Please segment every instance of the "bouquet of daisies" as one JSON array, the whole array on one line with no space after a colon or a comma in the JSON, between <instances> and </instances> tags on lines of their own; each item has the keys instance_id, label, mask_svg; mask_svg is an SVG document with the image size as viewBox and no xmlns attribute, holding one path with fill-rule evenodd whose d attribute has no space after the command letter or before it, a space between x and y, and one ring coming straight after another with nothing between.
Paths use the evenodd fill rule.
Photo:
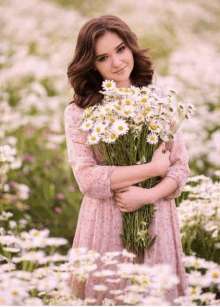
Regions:
<instances>
[{"instance_id":1,"label":"bouquet of daisies","mask_svg":"<svg viewBox=\"0 0 220 307\"><path fill-rule=\"evenodd\" d=\"M159 95L156 86L150 85L140 88L132 86L129 88L117 88L115 81L106 80L102 83L103 91L99 91L105 96L101 104L89 107L84 110L79 128L84 131L89 131L87 139L87 144L92 145L101 144L104 155L104 158L108 165L114 165L121 166L141 164L150 162L154 152L162 141L166 142L171 139L184 120L194 113L194 105L176 101L176 91L168 88L166 97L162 99ZM134 212L127 213L123 213L123 231L122 236L126 249L135 251L137 255L140 249L149 249L156 242L156 237L150 237L148 230L154 216L155 209L153 204L149 204L140 208ZM145 188L151 188L161 180L160 178L151 178L138 184L138 186Z\"/></svg>"}]
</instances>

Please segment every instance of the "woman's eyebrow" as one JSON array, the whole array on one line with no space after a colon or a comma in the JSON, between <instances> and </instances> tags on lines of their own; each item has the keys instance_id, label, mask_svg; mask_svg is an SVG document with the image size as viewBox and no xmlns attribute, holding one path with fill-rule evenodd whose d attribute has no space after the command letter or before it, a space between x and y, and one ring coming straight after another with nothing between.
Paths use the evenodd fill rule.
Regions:
<instances>
[{"instance_id":1,"label":"woman's eyebrow","mask_svg":"<svg viewBox=\"0 0 220 307\"><path fill-rule=\"evenodd\" d=\"M123 43L124 45L124 42L121 42L115 49L115 50L119 48ZM98 57L108 55L106 54L102 54L95 57L98 58Z\"/></svg>"}]
</instances>

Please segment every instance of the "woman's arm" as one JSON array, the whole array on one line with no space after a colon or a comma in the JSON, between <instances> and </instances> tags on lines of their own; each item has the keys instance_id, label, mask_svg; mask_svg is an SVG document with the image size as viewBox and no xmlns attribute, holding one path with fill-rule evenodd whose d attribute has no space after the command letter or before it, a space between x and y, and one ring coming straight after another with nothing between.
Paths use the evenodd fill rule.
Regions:
<instances>
[{"instance_id":1,"label":"woman's arm","mask_svg":"<svg viewBox=\"0 0 220 307\"><path fill-rule=\"evenodd\" d=\"M168 196L174 192L177 188L177 184L176 180L170 177L165 177L161 182L154 187L149 189L133 186L132 186L125 188L120 189L116 191L114 197L121 212L132 212L137 210L141 207L151 203L155 203L156 201L164 198Z\"/></svg>"},{"instance_id":2,"label":"woman's arm","mask_svg":"<svg viewBox=\"0 0 220 307\"><path fill-rule=\"evenodd\" d=\"M143 165L121 166L111 166L97 165L92 148L88 145L86 145L87 137L87 133L78 130L77 128L81 120L81 109L72 104L67 106L64 113L64 118L66 139L68 159L74 173L75 178L79 186L80 191L85 195L92 198L108 198L112 197L114 193L114 189L125 187L145 180L151 177L160 176L164 176L170 164L169 159L169 152L163 155L162 151L166 145L161 144L161 147L156 150L157 154L152 158L152 162ZM159 164L154 160L160 160Z\"/></svg>"},{"instance_id":3,"label":"woman's arm","mask_svg":"<svg viewBox=\"0 0 220 307\"><path fill-rule=\"evenodd\" d=\"M140 165L122 166L117 166L114 170L112 174L110 179L111 183L111 189L116 190L128 187L140 182L144 181L150 178L159 176L163 177L167 170L170 165L169 157L171 152L167 151L164 154L163 151L165 148L165 144L163 141L153 155L151 162L144 164Z\"/></svg>"},{"instance_id":4,"label":"woman's arm","mask_svg":"<svg viewBox=\"0 0 220 307\"><path fill-rule=\"evenodd\" d=\"M148 200L150 196L153 203L157 201L158 200L168 197L170 195L177 189L178 185L176 181L176 180L171 177L164 177L157 185L150 189L144 189L145 196L146 200Z\"/></svg>"}]
</instances>

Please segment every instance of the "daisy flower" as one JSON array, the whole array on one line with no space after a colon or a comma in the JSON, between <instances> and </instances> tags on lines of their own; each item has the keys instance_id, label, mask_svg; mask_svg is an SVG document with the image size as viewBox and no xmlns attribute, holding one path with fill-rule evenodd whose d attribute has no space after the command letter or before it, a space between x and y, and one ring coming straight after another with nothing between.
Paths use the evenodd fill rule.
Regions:
<instances>
[{"instance_id":1,"label":"daisy flower","mask_svg":"<svg viewBox=\"0 0 220 307\"><path fill-rule=\"evenodd\" d=\"M112 132L116 134L117 136L120 135L126 134L129 129L128 125L124 120L120 119L118 120L117 120L113 123L112 128Z\"/></svg>"},{"instance_id":2,"label":"daisy flower","mask_svg":"<svg viewBox=\"0 0 220 307\"><path fill-rule=\"evenodd\" d=\"M142 96L139 100L141 104L146 104L148 101L148 97L144 95L145 96Z\"/></svg>"},{"instance_id":3,"label":"daisy flower","mask_svg":"<svg viewBox=\"0 0 220 307\"><path fill-rule=\"evenodd\" d=\"M179 93L177 92L178 91L170 87L166 87L167 91L168 91L168 95L170 95L171 93L171 95Z\"/></svg>"},{"instance_id":4,"label":"daisy flower","mask_svg":"<svg viewBox=\"0 0 220 307\"><path fill-rule=\"evenodd\" d=\"M105 127L102 123L98 123L96 124L95 124L93 128L93 132L99 134L104 132L105 128Z\"/></svg>"},{"instance_id":5,"label":"daisy flower","mask_svg":"<svg viewBox=\"0 0 220 307\"><path fill-rule=\"evenodd\" d=\"M111 90L116 88L116 83L112 80L106 80L102 82L102 85L103 89L107 91L111 91Z\"/></svg>"},{"instance_id":6,"label":"daisy flower","mask_svg":"<svg viewBox=\"0 0 220 307\"><path fill-rule=\"evenodd\" d=\"M132 85L130 88L130 92L134 95L138 95L140 91L140 89L139 88Z\"/></svg>"},{"instance_id":7,"label":"daisy flower","mask_svg":"<svg viewBox=\"0 0 220 307\"><path fill-rule=\"evenodd\" d=\"M92 120L89 119L87 120L81 125L81 129L84 131L87 131L91 129L93 125L93 124Z\"/></svg>"},{"instance_id":8,"label":"daisy flower","mask_svg":"<svg viewBox=\"0 0 220 307\"><path fill-rule=\"evenodd\" d=\"M153 132L160 132L161 130L161 124L160 126L159 122L156 121L152 121L149 126L149 129Z\"/></svg>"},{"instance_id":9,"label":"daisy flower","mask_svg":"<svg viewBox=\"0 0 220 307\"><path fill-rule=\"evenodd\" d=\"M137 114L134 118L135 123L140 123L144 121L144 116L141 114Z\"/></svg>"},{"instance_id":10,"label":"daisy flower","mask_svg":"<svg viewBox=\"0 0 220 307\"><path fill-rule=\"evenodd\" d=\"M140 93L140 94L145 95L149 92L150 88L150 87L143 86L142 88L141 86Z\"/></svg>"},{"instance_id":11,"label":"daisy flower","mask_svg":"<svg viewBox=\"0 0 220 307\"><path fill-rule=\"evenodd\" d=\"M203 303L207 303L214 299L215 299L216 294L211 292L206 292L208 293L204 293L200 294L199 298Z\"/></svg>"},{"instance_id":12,"label":"daisy flower","mask_svg":"<svg viewBox=\"0 0 220 307\"><path fill-rule=\"evenodd\" d=\"M103 141L107 143L114 143L117 138L117 135L113 132L107 132L102 138Z\"/></svg>"},{"instance_id":13,"label":"daisy flower","mask_svg":"<svg viewBox=\"0 0 220 307\"><path fill-rule=\"evenodd\" d=\"M187 106L186 105L185 103L181 101L181 102L178 103L178 107L181 111L185 111Z\"/></svg>"},{"instance_id":14,"label":"daisy flower","mask_svg":"<svg viewBox=\"0 0 220 307\"><path fill-rule=\"evenodd\" d=\"M123 105L127 106L131 106L132 104L132 100L130 99L123 99L122 102Z\"/></svg>"},{"instance_id":15,"label":"daisy flower","mask_svg":"<svg viewBox=\"0 0 220 307\"><path fill-rule=\"evenodd\" d=\"M103 106L103 112L107 113L106 114L111 112L113 108L113 106L109 104L105 104L107 105Z\"/></svg>"},{"instance_id":16,"label":"daisy flower","mask_svg":"<svg viewBox=\"0 0 220 307\"><path fill-rule=\"evenodd\" d=\"M110 124L115 122L116 119L114 118L116 117L110 116L107 118L107 120Z\"/></svg>"},{"instance_id":17,"label":"daisy flower","mask_svg":"<svg viewBox=\"0 0 220 307\"><path fill-rule=\"evenodd\" d=\"M90 145L98 144L100 140L100 136L98 134L94 133L90 134L87 138L87 143Z\"/></svg>"},{"instance_id":18,"label":"daisy flower","mask_svg":"<svg viewBox=\"0 0 220 307\"><path fill-rule=\"evenodd\" d=\"M132 106L137 107L139 107L139 103L136 101L135 100L132 104Z\"/></svg>"},{"instance_id":19,"label":"daisy flower","mask_svg":"<svg viewBox=\"0 0 220 307\"><path fill-rule=\"evenodd\" d=\"M149 134L146 139L149 144L156 144L158 141L158 136L157 135L152 133L153 134Z\"/></svg>"},{"instance_id":20,"label":"daisy flower","mask_svg":"<svg viewBox=\"0 0 220 307\"><path fill-rule=\"evenodd\" d=\"M134 109L132 107L128 106L126 107L124 107L122 111L122 116L127 117L125 118L132 117L134 116Z\"/></svg>"},{"instance_id":21,"label":"daisy flower","mask_svg":"<svg viewBox=\"0 0 220 307\"><path fill-rule=\"evenodd\" d=\"M106 112L101 111L99 112L97 112L96 115L98 119L104 119L106 114L104 113Z\"/></svg>"},{"instance_id":22,"label":"daisy flower","mask_svg":"<svg viewBox=\"0 0 220 307\"><path fill-rule=\"evenodd\" d=\"M186 106L186 111L188 116L190 116L194 115L196 109L195 109L194 105L190 104L189 102Z\"/></svg>"}]
</instances>

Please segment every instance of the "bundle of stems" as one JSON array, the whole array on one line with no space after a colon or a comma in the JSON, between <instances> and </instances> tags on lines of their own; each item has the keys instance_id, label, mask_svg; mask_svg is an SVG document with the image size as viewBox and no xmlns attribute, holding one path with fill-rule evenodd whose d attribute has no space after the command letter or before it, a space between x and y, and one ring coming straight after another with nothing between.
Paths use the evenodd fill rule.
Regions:
<instances>
[{"instance_id":1,"label":"bundle of stems","mask_svg":"<svg viewBox=\"0 0 220 307\"><path fill-rule=\"evenodd\" d=\"M158 148L159 144L150 144L145 141L148 133L148 127L144 124L138 135L134 135L130 129L127 134L121 135L119 137L114 144L109 144L101 141L105 161L110 165L125 166L132 165L136 165L138 160L141 164L150 162L154 152ZM156 211L154 204L146 204L146 205L133 212L123 213L123 232L121 235L126 249L135 252L137 256L137 261L139 262L138 256L140 250L149 250L156 240L156 236L152 238L149 233L149 228L154 216L154 212ZM160 181L160 177L154 177L136 184L138 186L149 189L156 185Z\"/></svg>"}]
</instances>

